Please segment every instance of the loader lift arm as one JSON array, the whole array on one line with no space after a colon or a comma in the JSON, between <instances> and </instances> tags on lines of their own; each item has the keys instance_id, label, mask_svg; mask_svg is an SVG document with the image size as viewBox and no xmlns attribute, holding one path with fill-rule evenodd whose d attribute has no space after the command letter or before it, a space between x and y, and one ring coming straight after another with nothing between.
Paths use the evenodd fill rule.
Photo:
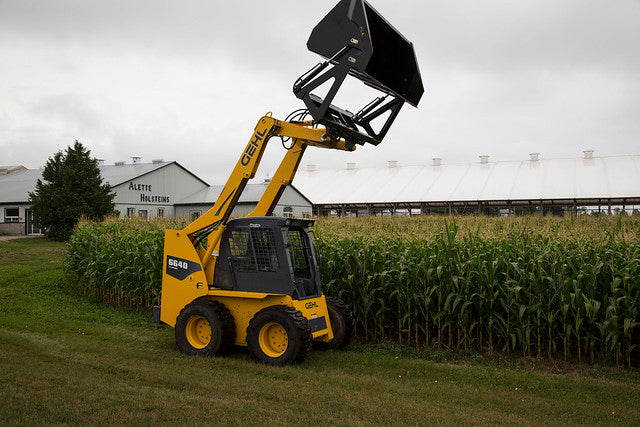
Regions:
<instances>
[{"instance_id":1,"label":"loader lift arm","mask_svg":"<svg viewBox=\"0 0 640 427\"><path fill-rule=\"evenodd\" d=\"M248 181L254 177L270 138L277 136L291 138L291 144L256 207L248 216L270 216L286 186L292 182L306 148L310 145L323 148L353 151L355 147L349 146L342 140L332 140L327 134L325 128L314 128L313 122L287 122L274 119L269 112L258 121L253 134L213 207L186 227L181 232L187 234L198 252L208 283L212 283L215 260L214 254L219 250L220 239L233 210Z\"/></svg>"}]
</instances>

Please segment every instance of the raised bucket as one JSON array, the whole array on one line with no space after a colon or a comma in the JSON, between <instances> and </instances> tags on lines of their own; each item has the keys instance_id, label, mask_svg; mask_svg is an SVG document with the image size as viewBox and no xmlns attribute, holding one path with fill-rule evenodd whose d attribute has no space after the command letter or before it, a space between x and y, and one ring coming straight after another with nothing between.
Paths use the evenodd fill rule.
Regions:
<instances>
[{"instance_id":1,"label":"raised bucket","mask_svg":"<svg viewBox=\"0 0 640 427\"><path fill-rule=\"evenodd\" d=\"M363 0L341 0L314 28L307 43L308 49L326 58L326 62L317 65L298 79L294 85L294 94L303 100L315 121L326 126L331 137L344 139L351 144L370 143L376 145L380 143L405 102L417 106L423 94L424 89L412 43L383 18L369 3ZM348 109L330 104L348 74L383 93L355 113L351 113ZM333 83L323 99L311 92L328 81ZM373 122L385 117L382 127L374 131Z\"/></svg>"},{"instance_id":2,"label":"raised bucket","mask_svg":"<svg viewBox=\"0 0 640 427\"><path fill-rule=\"evenodd\" d=\"M378 13L368 2L361 0L342 0L319 22L313 30L307 43L308 49L328 59L332 58L346 46L353 46L359 51L355 62L351 63L351 74L384 90L396 94L413 106L417 106L424 91L413 45Z\"/></svg>"}]
</instances>

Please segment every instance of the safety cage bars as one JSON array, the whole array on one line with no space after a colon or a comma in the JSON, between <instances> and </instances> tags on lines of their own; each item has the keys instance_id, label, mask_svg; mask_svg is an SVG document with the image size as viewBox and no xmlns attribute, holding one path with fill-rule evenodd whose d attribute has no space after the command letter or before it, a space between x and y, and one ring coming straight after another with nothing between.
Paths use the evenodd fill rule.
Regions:
<instances>
[{"instance_id":1,"label":"safety cage bars","mask_svg":"<svg viewBox=\"0 0 640 427\"><path fill-rule=\"evenodd\" d=\"M273 230L268 228L262 229L240 228L232 231L229 240L232 264L239 272L274 272L279 270L279 263L275 244L275 240Z\"/></svg>"}]
</instances>

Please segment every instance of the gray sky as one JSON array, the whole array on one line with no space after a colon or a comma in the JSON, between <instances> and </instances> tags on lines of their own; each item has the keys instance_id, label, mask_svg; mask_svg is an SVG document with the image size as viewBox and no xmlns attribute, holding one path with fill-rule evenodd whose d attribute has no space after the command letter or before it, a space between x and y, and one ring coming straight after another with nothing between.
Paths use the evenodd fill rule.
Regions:
<instances>
[{"instance_id":1,"label":"gray sky","mask_svg":"<svg viewBox=\"0 0 640 427\"><path fill-rule=\"evenodd\" d=\"M111 163L142 154L144 162L159 158L175 160L212 184L225 181L260 117L269 110L279 119L303 106L290 89L296 78L321 60L306 49L306 41L313 27L336 2L320 0L226 1L176 1L0 0L0 164L40 168L52 154L79 139L97 157ZM443 157L446 164L478 161L478 154L490 154L490 161L526 159L529 152L540 152L542 158L578 157L584 149L594 149L596 156L640 154L640 0L458 0L370 0L371 4L414 44L426 90L418 109L406 105L382 145L361 147L354 153L309 149L302 164L315 163L320 168L343 167L347 161L362 166L384 165L387 160L397 160L402 164L429 164L432 157ZM258 176L272 173L283 152L279 140L272 139Z\"/></svg>"}]
</instances>

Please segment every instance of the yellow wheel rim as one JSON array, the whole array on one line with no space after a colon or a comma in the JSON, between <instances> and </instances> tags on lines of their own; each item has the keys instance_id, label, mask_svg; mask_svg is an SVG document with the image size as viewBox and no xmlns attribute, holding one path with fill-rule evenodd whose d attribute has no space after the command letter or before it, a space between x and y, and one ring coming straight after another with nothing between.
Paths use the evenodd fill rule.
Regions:
<instances>
[{"instance_id":1,"label":"yellow wheel rim","mask_svg":"<svg viewBox=\"0 0 640 427\"><path fill-rule=\"evenodd\" d=\"M192 316L188 321L186 327L186 336L187 340L191 346L197 349L201 349L207 346L211 340L212 331L210 324L207 319L201 316Z\"/></svg>"},{"instance_id":2,"label":"yellow wheel rim","mask_svg":"<svg viewBox=\"0 0 640 427\"><path fill-rule=\"evenodd\" d=\"M269 357L279 357L288 349L288 336L286 331L282 325L274 322L269 322L260 328L259 337L259 344L262 351Z\"/></svg>"}]
</instances>

